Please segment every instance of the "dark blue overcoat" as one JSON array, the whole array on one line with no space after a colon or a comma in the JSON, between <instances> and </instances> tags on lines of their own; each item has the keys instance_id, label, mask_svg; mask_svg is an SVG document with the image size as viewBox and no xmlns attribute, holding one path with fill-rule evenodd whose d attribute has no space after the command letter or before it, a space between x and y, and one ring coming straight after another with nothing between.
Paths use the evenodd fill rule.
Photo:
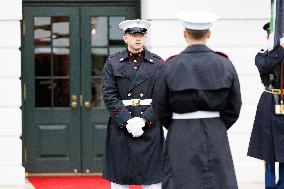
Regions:
<instances>
[{"instance_id":1,"label":"dark blue overcoat","mask_svg":"<svg viewBox=\"0 0 284 189\"><path fill-rule=\"evenodd\" d=\"M103 178L122 185L137 184L149 185L150 184L160 183L162 179L162 171L163 161L162 152L164 139L162 126L153 114L151 106L125 106L121 100L140 99L152 99L154 86L156 79L156 74L160 69L163 64L163 60L158 56L145 49L145 56L144 60L140 65L138 69L134 68L129 59L127 49L108 58L104 67L102 83L105 103L110 115L107 130L106 148L104 165L103 170ZM137 138L132 137L127 131L124 125L131 117L142 117L146 119L146 125L143 129L144 133L141 137Z\"/></svg>"},{"instance_id":2,"label":"dark blue overcoat","mask_svg":"<svg viewBox=\"0 0 284 189\"><path fill-rule=\"evenodd\" d=\"M213 51L205 45L191 45L178 55L169 60L160 73L161 74L155 86L153 102L154 111L163 125L168 129L168 134L165 146L165 176L163 180L163 189L237 189L237 183L227 135L227 131L235 122L238 118L241 106L241 99L239 81L235 70L230 60L223 56ZM172 119L172 113L187 113L197 111L216 111L220 112L220 117L212 118L188 119Z\"/></svg>"},{"instance_id":3,"label":"dark blue overcoat","mask_svg":"<svg viewBox=\"0 0 284 189\"><path fill-rule=\"evenodd\" d=\"M274 109L275 101L273 95L267 92L263 92L260 99L258 104L253 127L250 140L248 151L248 156L264 160L275 162L284 162L284 115L275 115L275 107ZM283 61L284 55L284 50L281 46L277 45L272 51L263 51L258 53L255 58L255 63L259 71L262 82L267 89L271 83L273 88L279 88L280 74L280 62ZM269 75L273 74L273 79L270 81Z\"/></svg>"}]
</instances>

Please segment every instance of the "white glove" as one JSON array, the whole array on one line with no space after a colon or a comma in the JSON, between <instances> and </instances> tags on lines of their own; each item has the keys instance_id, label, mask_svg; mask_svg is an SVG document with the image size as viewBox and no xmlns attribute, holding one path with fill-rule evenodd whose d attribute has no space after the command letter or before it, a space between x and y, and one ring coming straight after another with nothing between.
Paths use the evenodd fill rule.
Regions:
<instances>
[{"instance_id":1,"label":"white glove","mask_svg":"<svg viewBox=\"0 0 284 189\"><path fill-rule=\"evenodd\" d=\"M127 123L126 127L128 132L129 132L131 135L134 130L135 128L135 124L134 126L135 122L131 119L135 119L133 118L132 118L128 120Z\"/></svg>"},{"instance_id":2,"label":"white glove","mask_svg":"<svg viewBox=\"0 0 284 189\"><path fill-rule=\"evenodd\" d=\"M145 126L145 123L143 119L139 117L135 117L127 121L127 126L126 124L127 131L133 135L133 137L139 137L145 132L141 129Z\"/></svg>"},{"instance_id":3,"label":"white glove","mask_svg":"<svg viewBox=\"0 0 284 189\"><path fill-rule=\"evenodd\" d=\"M144 132L142 128L141 129L133 132L132 135L134 137L141 137L139 136L143 135Z\"/></svg>"},{"instance_id":4,"label":"white glove","mask_svg":"<svg viewBox=\"0 0 284 189\"><path fill-rule=\"evenodd\" d=\"M280 44L281 46L284 45L284 38L282 38L284 37L280 38Z\"/></svg>"}]
</instances>

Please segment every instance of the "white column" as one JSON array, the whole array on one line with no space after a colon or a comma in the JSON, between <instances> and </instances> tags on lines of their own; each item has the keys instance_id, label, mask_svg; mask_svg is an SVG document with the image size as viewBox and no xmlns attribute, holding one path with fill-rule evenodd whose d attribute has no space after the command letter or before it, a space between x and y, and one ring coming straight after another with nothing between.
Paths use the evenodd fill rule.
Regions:
<instances>
[{"instance_id":1,"label":"white column","mask_svg":"<svg viewBox=\"0 0 284 189\"><path fill-rule=\"evenodd\" d=\"M7 0L0 2L0 69L0 187L6 185L24 185L25 181L25 171L22 165L22 142L20 138L22 134L22 113L20 109L21 103L21 83L19 78L21 74L21 53L19 50L21 44L20 31L20 21L22 18L22 0Z\"/></svg>"}]
</instances>

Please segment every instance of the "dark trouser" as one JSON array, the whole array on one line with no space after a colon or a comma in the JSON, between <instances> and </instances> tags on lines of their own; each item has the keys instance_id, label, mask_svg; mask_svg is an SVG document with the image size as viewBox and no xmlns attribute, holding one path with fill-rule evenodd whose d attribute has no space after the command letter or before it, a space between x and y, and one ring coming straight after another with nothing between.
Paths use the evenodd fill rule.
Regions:
<instances>
[{"instance_id":1,"label":"dark trouser","mask_svg":"<svg viewBox=\"0 0 284 189\"><path fill-rule=\"evenodd\" d=\"M265 189L284 189L284 163L279 163L279 179L276 185L275 168L275 162L270 162L266 161L265 164Z\"/></svg>"}]
</instances>

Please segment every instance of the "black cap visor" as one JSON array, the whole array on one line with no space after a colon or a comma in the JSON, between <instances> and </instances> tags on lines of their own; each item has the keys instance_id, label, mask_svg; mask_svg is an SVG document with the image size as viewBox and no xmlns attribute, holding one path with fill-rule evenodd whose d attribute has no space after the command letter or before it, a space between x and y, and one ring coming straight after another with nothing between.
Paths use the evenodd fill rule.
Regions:
<instances>
[{"instance_id":1,"label":"black cap visor","mask_svg":"<svg viewBox=\"0 0 284 189\"><path fill-rule=\"evenodd\" d=\"M141 28L136 27L132 28L127 28L125 31L125 33L129 33L132 34L139 33L144 34L148 31L147 30L146 28Z\"/></svg>"}]
</instances>

